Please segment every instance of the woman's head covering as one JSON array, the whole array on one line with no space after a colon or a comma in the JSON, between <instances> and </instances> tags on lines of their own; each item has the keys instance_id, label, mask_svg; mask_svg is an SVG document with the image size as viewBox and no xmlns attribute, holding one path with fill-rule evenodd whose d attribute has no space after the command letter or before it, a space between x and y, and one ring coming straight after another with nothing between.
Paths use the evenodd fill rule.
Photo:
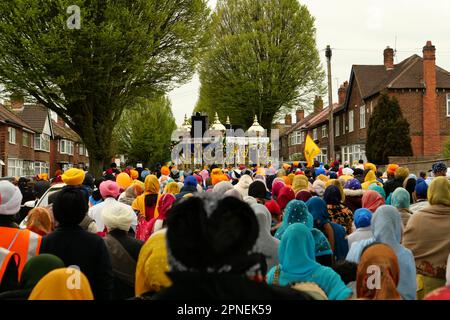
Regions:
<instances>
[{"instance_id":1,"label":"woman's head covering","mask_svg":"<svg viewBox=\"0 0 450 320\"><path fill-rule=\"evenodd\" d=\"M439 288L429 293L424 299L425 300L431 300L446 301L450 300L450 287L448 284L447 286Z\"/></svg>"},{"instance_id":2,"label":"woman's head covering","mask_svg":"<svg viewBox=\"0 0 450 320\"><path fill-rule=\"evenodd\" d=\"M144 185L145 183L145 193L150 194L158 194L160 190L160 185L158 179L155 175L148 175L145 180Z\"/></svg>"},{"instance_id":3,"label":"woman's head covering","mask_svg":"<svg viewBox=\"0 0 450 320\"><path fill-rule=\"evenodd\" d=\"M293 173L291 173L287 176L290 182L289 184L292 186L295 176L295 174Z\"/></svg>"},{"instance_id":4,"label":"woman's head covering","mask_svg":"<svg viewBox=\"0 0 450 320\"><path fill-rule=\"evenodd\" d=\"M315 256L317 257L321 257L327 255L332 255L333 253L331 246L328 240L324 234L319 230L315 228L314 227L311 231L314 238L315 246Z\"/></svg>"},{"instance_id":5,"label":"woman's head covering","mask_svg":"<svg viewBox=\"0 0 450 320\"><path fill-rule=\"evenodd\" d=\"M172 270L181 272L188 271L207 273L230 273L243 275L252 270L261 271L261 265L264 256L252 252L259 234L258 223L254 212L248 204L232 197L225 197L217 193L203 193L183 200L173 208L167 222L167 239L169 262Z\"/></svg>"},{"instance_id":6,"label":"woman's head covering","mask_svg":"<svg viewBox=\"0 0 450 320\"><path fill-rule=\"evenodd\" d=\"M377 170L376 166L372 163L367 163L364 165L364 169L367 170L371 170L375 175L375 173Z\"/></svg>"},{"instance_id":7,"label":"woman's head covering","mask_svg":"<svg viewBox=\"0 0 450 320\"><path fill-rule=\"evenodd\" d=\"M319 174L316 179L317 180L324 181L322 182L327 183L329 181L329 177L327 177L327 176L323 174Z\"/></svg>"},{"instance_id":8,"label":"woman's head covering","mask_svg":"<svg viewBox=\"0 0 450 320\"><path fill-rule=\"evenodd\" d=\"M169 193L168 193L161 196L158 202L158 213L159 211L158 219L162 219L162 220L166 219L168 211L176 200L176 198L173 194Z\"/></svg>"},{"instance_id":9,"label":"woman's head covering","mask_svg":"<svg viewBox=\"0 0 450 320\"><path fill-rule=\"evenodd\" d=\"M372 190L377 192L381 195L384 200L386 199L386 194L384 188L376 184L372 184L369 186L369 190Z\"/></svg>"},{"instance_id":10,"label":"woman's head covering","mask_svg":"<svg viewBox=\"0 0 450 320\"><path fill-rule=\"evenodd\" d=\"M284 212L282 225L278 229L275 235L276 238L281 240L284 233L289 226L295 223L301 223L306 225L310 229L312 229L314 224L312 215L310 214L306 205L303 201L293 200L288 203Z\"/></svg>"},{"instance_id":11,"label":"woman's head covering","mask_svg":"<svg viewBox=\"0 0 450 320\"><path fill-rule=\"evenodd\" d=\"M23 197L21 192L19 188L13 185L11 182L3 180L4 181L0 181L0 215L9 215L9 216L17 214L20 210L21 204Z\"/></svg>"},{"instance_id":12,"label":"woman's head covering","mask_svg":"<svg viewBox=\"0 0 450 320\"><path fill-rule=\"evenodd\" d=\"M315 180L313 184L313 189L316 194L320 197L323 197L324 193L325 193L326 185L322 180Z\"/></svg>"},{"instance_id":13,"label":"woman's head covering","mask_svg":"<svg viewBox=\"0 0 450 320\"><path fill-rule=\"evenodd\" d=\"M253 179L248 175L243 175L239 181L234 187L234 188L240 192L243 197L248 196L248 190L250 185L253 181Z\"/></svg>"},{"instance_id":14,"label":"woman's head covering","mask_svg":"<svg viewBox=\"0 0 450 320\"><path fill-rule=\"evenodd\" d=\"M132 208L128 205L121 203L117 202L110 205L106 206L102 209L101 216L103 222L106 227L110 230L118 229L129 232L131 225L135 218L135 214Z\"/></svg>"},{"instance_id":15,"label":"woman's head covering","mask_svg":"<svg viewBox=\"0 0 450 320\"><path fill-rule=\"evenodd\" d=\"M302 175L296 175L293 180L292 189L293 189L295 193L297 193L302 190L307 190L309 186L309 182L306 176Z\"/></svg>"},{"instance_id":16,"label":"woman's head covering","mask_svg":"<svg viewBox=\"0 0 450 320\"><path fill-rule=\"evenodd\" d=\"M409 169L404 167L399 167L395 172L395 179L401 180L403 182L409 175Z\"/></svg>"},{"instance_id":17,"label":"woman's head covering","mask_svg":"<svg viewBox=\"0 0 450 320\"><path fill-rule=\"evenodd\" d=\"M67 185L75 186L82 185L83 182L85 178L85 173L83 170L75 168L71 168L64 172L64 173L62 177L63 182Z\"/></svg>"},{"instance_id":18,"label":"woman's head covering","mask_svg":"<svg viewBox=\"0 0 450 320\"><path fill-rule=\"evenodd\" d=\"M280 191L276 200L281 210L285 210L284 209L291 200L295 199L295 195L293 190L288 186L284 186Z\"/></svg>"},{"instance_id":19,"label":"woman's head covering","mask_svg":"<svg viewBox=\"0 0 450 320\"><path fill-rule=\"evenodd\" d=\"M28 229L42 236L46 235L52 231L53 227L53 223L52 218L49 211L45 208L36 207L31 210L28 214L28 219L26 225Z\"/></svg>"},{"instance_id":20,"label":"woman's head covering","mask_svg":"<svg viewBox=\"0 0 450 320\"><path fill-rule=\"evenodd\" d=\"M29 300L94 300L93 294L89 282L87 278L80 270L72 268L60 268L50 272L41 279L34 288L29 296ZM71 281L75 277L80 281ZM70 287L67 285L69 284L73 285Z\"/></svg>"},{"instance_id":21,"label":"woman's head covering","mask_svg":"<svg viewBox=\"0 0 450 320\"><path fill-rule=\"evenodd\" d=\"M376 210L372 217L371 225L374 237L375 237L376 241L387 244L396 252L400 246L401 237L402 233L402 224L400 215L395 207L387 205L383 205Z\"/></svg>"},{"instance_id":22,"label":"woman's head covering","mask_svg":"<svg viewBox=\"0 0 450 320\"><path fill-rule=\"evenodd\" d=\"M415 188L415 192L418 199L427 199L428 189L428 185L425 181L424 179L419 178L417 181Z\"/></svg>"},{"instance_id":23,"label":"woman's head covering","mask_svg":"<svg viewBox=\"0 0 450 320\"><path fill-rule=\"evenodd\" d=\"M428 200L431 205L443 205L450 206L450 184L449 180L445 177L435 177L431 183L428 189Z\"/></svg>"},{"instance_id":24,"label":"woman's head covering","mask_svg":"<svg viewBox=\"0 0 450 320\"><path fill-rule=\"evenodd\" d=\"M352 176L353 176L354 171L350 168L346 167L348 168L343 168L342 171L343 175Z\"/></svg>"},{"instance_id":25,"label":"woman's head covering","mask_svg":"<svg viewBox=\"0 0 450 320\"><path fill-rule=\"evenodd\" d=\"M374 244L365 249L361 257L357 273L357 296L359 299L382 300L400 300L401 296L397 290L400 276L400 271L397 257L394 251L386 244ZM374 288L368 286L372 282L370 278L373 277L374 272L380 277L379 282L379 286Z\"/></svg>"},{"instance_id":26,"label":"woman's head covering","mask_svg":"<svg viewBox=\"0 0 450 320\"><path fill-rule=\"evenodd\" d=\"M375 212L379 207L385 204L385 200L382 197L378 192L372 190L368 190L363 194L362 201L362 207L365 208L369 209L371 212Z\"/></svg>"},{"instance_id":27,"label":"woman's head covering","mask_svg":"<svg viewBox=\"0 0 450 320\"><path fill-rule=\"evenodd\" d=\"M324 198L325 202L329 205L336 205L340 204L342 199L340 190L339 189L339 188L334 185L331 185L327 187L324 194Z\"/></svg>"},{"instance_id":28,"label":"woman's head covering","mask_svg":"<svg viewBox=\"0 0 450 320\"><path fill-rule=\"evenodd\" d=\"M239 200L243 201L242 195L237 190L233 188L234 189L231 189L227 190L224 194L225 197L234 197Z\"/></svg>"},{"instance_id":29,"label":"woman's head covering","mask_svg":"<svg viewBox=\"0 0 450 320\"><path fill-rule=\"evenodd\" d=\"M308 208L308 210L311 214L313 216L314 222L314 227L319 229L324 225L328 223L329 223L329 215L327 207L325 201L318 197L314 197L309 200L308 200L306 204Z\"/></svg>"},{"instance_id":30,"label":"woman's head covering","mask_svg":"<svg viewBox=\"0 0 450 320\"><path fill-rule=\"evenodd\" d=\"M120 188L121 188L124 190L128 188L132 183L133 180L127 173L123 172L116 176L116 182Z\"/></svg>"},{"instance_id":31,"label":"woman's head covering","mask_svg":"<svg viewBox=\"0 0 450 320\"><path fill-rule=\"evenodd\" d=\"M371 225L372 213L371 211L365 208L360 208L362 209L357 209L354 214L354 223L356 228L363 228L368 227Z\"/></svg>"},{"instance_id":32,"label":"woman's head covering","mask_svg":"<svg viewBox=\"0 0 450 320\"><path fill-rule=\"evenodd\" d=\"M227 181L221 181L213 187L213 192L215 192L223 194L228 191L234 188L231 182Z\"/></svg>"},{"instance_id":33,"label":"woman's head covering","mask_svg":"<svg viewBox=\"0 0 450 320\"><path fill-rule=\"evenodd\" d=\"M281 210L278 204L275 200L270 200L265 203L265 205L268 209L271 214L277 216L281 215Z\"/></svg>"},{"instance_id":34,"label":"woman's head covering","mask_svg":"<svg viewBox=\"0 0 450 320\"><path fill-rule=\"evenodd\" d=\"M278 197L278 195L281 189L287 185L282 181L277 180L276 182L275 179L272 185L272 195L274 198Z\"/></svg>"},{"instance_id":35,"label":"woman's head covering","mask_svg":"<svg viewBox=\"0 0 450 320\"><path fill-rule=\"evenodd\" d=\"M108 180L103 182L102 182L99 187L101 196L105 199L109 197L111 197L115 199L117 199L120 194L120 190L118 185L117 183L113 181Z\"/></svg>"},{"instance_id":36,"label":"woman's head covering","mask_svg":"<svg viewBox=\"0 0 450 320\"><path fill-rule=\"evenodd\" d=\"M25 290L29 290L33 289L38 282L47 274L51 271L61 268L65 267L64 263L61 259L54 255L48 254L41 254L33 257L28 260L23 269L21 276L20 284L20 288Z\"/></svg>"},{"instance_id":37,"label":"woman's head covering","mask_svg":"<svg viewBox=\"0 0 450 320\"><path fill-rule=\"evenodd\" d=\"M393 192L391 200L391 204L398 209L409 209L410 205L410 195L406 189L399 187Z\"/></svg>"},{"instance_id":38,"label":"woman's head covering","mask_svg":"<svg viewBox=\"0 0 450 320\"><path fill-rule=\"evenodd\" d=\"M296 194L296 199L301 201L306 202L311 198L312 198L312 194L308 191L304 190L302 190Z\"/></svg>"},{"instance_id":39,"label":"woman's head covering","mask_svg":"<svg viewBox=\"0 0 450 320\"><path fill-rule=\"evenodd\" d=\"M358 190L362 189L361 183L360 183L358 179L352 179L347 181L344 188L347 189L354 190Z\"/></svg>"},{"instance_id":40,"label":"woman's head covering","mask_svg":"<svg viewBox=\"0 0 450 320\"><path fill-rule=\"evenodd\" d=\"M375 172L370 170L371 171L368 171L364 179L364 182L367 183L375 182L377 181L376 178Z\"/></svg>"},{"instance_id":41,"label":"woman's head covering","mask_svg":"<svg viewBox=\"0 0 450 320\"><path fill-rule=\"evenodd\" d=\"M180 193L180 188L177 182L170 182L172 183L168 183L164 189L164 193L170 193L175 195L179 193Z\"/></svg>"}]
</instances>

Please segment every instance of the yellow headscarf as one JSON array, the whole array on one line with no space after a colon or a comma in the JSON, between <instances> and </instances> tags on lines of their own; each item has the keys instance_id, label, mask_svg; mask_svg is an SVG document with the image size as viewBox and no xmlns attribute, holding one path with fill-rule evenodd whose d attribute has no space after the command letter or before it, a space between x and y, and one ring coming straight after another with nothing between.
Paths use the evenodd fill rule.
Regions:
<instances>
[{"instance_id":1,"label":"yellow headscarf","mask_svg":"<svg viewBox=\"0 0 450 320\"><path fill-rule=\"evenodd\" d=\"M375 174L377 170L376 166L372 163L366 163L364 166L364 167L366 170L370 170L373 171L374 175Z\"/></svg>"},{"instance_id":2,"label":"yellow headscarf","mask_svg":"<svg viewBox=\"0 0 450 320\"><path fill-rule=\"evenodd\" d=\"M52 271L43 277L37 284L32 291L29 297L29 300L94 300L93 294L87 277L79 270L72 268L61 268Z\"/></svg>"},{"instance_id":3,"label":"yellow headscarf","mask_svg":"<svg viewBox=\"0 0 450 320\"><path fill-rule=\"evenodd\" d=\"M166 235L165 231L158 232L153 235L146 241L141 250L139 256L136 269L135 286L135 292L136 296L140 296L148 292L158 292L163 288L171 286L171 282L165 273L169 271L169 267L167 258Z\"/></svg>"},{"instance_id":4,"label":"yellow headscarf","mask_svg":"<svg viewBox=\"0 0 450 320\"><path fill-rule=\"evenodd\" d=\"M342 198L341 202L344 202L345 200L345 195L343 187L341 183L338 179L331 179L325 183L325 188L327 188L332 185L337 186L341 194L341 198Z\"/></svg>"},{"instance_id":5,"label":"yellow headscarf","mask_svg":"<svg viewBox=\"0 0 450 320\"><path fill-rule=\"evenodd\" d=\"M450 206L450 184L449 180L445 177L435 177L432 181L428 189L428 200L431 205L443 205Z\"/></svg>"},{"instance_id":6,"label":"yellow headscarf","mask_svg":"<svg viewBox=\"0 0 450 320\"><path fill-rule=\"evenodd\" d=\"M362 189L364 190L368 190L370 185L375 183L376 184L382 187L384 186L379 182L377 181L375 173L372 171L368 171L368 173L367 173L364 181L365 181L362 185Z\"/></svg>"},{"instance_id":7,"label":"yellow headscarf","mask_svg":"<svg viewBox=\"0 0 450 320\"><path fill-rule=\"evenodd\" d=\"M292 173L288 175L288 177L290 181L290 185L292 185L295 177L295 174Z\"/></svg>"},{"instance_id":8,"label":"yellow headscarf","mask_svg":"<svg viewBox=\"0 0 450 320\"><path fill-rule=\"evenodd\" d=\"M294 191L294 193L297 193L302 190L308 190L309 184L309 182L306 176L302 175L296 175L293 180L292 188Z\"/></svg>"},{"instance_id":9,"label":"yellow headscarf","mask_svg":"<svg viewBox=\"0 0 450 320\"><path fill-rule=\"evenodd\" d=\"M144 187L144 193L136 198L132 203L132 207L135 211L139 211L139 212L141 216L145 216L145 196L152 194L159 194L160 186L158 179L155 175L148 175L145 180ZM154 213L154 217L157 218L159 214L158 209L157 210L158 205L157 205L156 205ZM158 204L159 200L159 196L158 197L157 204Z\"/></svg>"},{"instance_id":10,"label":"yellow headscarf","mask_svg":"<svg viewBox=\"0 0 450 320\"><path fill-rule=\"evenodd\" d=\"M178 184L179 183L173 182L169 183L168 183L164 189L164 193L170 193L174 195L180 193L180 188Z\"/></svg>"},{"instance_id":11,"label":"yellow headscarf","mask_svg":"<svg viewBox=\"0 0 450 320\"><path fill-rule=\"evenodd\" d=\"M329 178L326 176L322 174L320 174L316 179L317 181L317 179L322 181L326 183L329 181Z\"/></svg>"},{"instance_id":12,"label":"yellow headscarf","mask_svg":"<svg viewBox=\"0 0 450 320\"><path fill-rule=\"evenodd\" d=\"M129 175L127 173L123 172L116 176L116 182L119 186L121 188L125 190L126 189L131 185L133 181Z\"/></svg>"}]
</instances>

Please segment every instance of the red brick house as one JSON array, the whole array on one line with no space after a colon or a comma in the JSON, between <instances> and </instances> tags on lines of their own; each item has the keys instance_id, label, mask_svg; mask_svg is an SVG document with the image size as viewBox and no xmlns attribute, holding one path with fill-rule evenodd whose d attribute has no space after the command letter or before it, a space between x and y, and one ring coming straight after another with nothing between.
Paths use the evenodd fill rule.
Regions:
<instances>
[{"instance_id":1,"label":"red brick house","mask_svg":"<svg viewBox=\"0 0 450 320\"><path fill-rule=\"evenodd\" d=\"M410 132L414 156L419 158L438 157L442 152L444 142L450 135L450 73L436 65L436 49L429 40L423 49L423 56L413 55L398 64L394 64L394 50L388 47L383 52L384 63L380 65L353 65L348 85L344 84L339 90L339 107L334 110L335 151L337 159L350 162L361 159L366 160L365 153L369 120L376 106L381 93L386 92L390 97L394 96L398 99L403 115L410 124ZM315 121L302 130L312 131L314 136L314 129L318 129L321 124ZM328 141L318 138L318 142L321 148L327 148ZM329 123L325 117L323 124Z\"/></svg>"},{"instance_id":2,"label":"red brick house","mask_svg":"<svg viewBox=\"0 0 450 320\"><path fill-rule=\"evenodd\" d=\"M34 175L34 160L35 162L34 145L33 147L35 133L32 128L8 108L3 105L0 105L0 167L1 176L13 176Z\"/></svg>"}]
</instances>

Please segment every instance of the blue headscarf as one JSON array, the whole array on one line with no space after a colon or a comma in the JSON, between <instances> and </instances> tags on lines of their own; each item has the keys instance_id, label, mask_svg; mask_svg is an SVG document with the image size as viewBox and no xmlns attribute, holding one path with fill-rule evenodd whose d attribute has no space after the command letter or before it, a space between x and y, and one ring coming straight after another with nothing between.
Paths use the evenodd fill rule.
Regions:
<instances>
[{"instance_id":1,"label":"blue headscarf","mask_svg":"<svg viewBox=\"0 0 450 320\"><path fill-rule=\"evenodd\" d=\"M304 202L299 200L292 200L287 205L284 212L282 224L275 234L275 237L281 241L283 234L290 225L296 223L301 223L306 225L309 229L313 229L313 219L312 215L308 212L308 208Z\"/></svg>"},{"instance_id":2,"label":"blue headscarf","mask_svg":"<svg viewBox=\"0 0 450 320\"><path fill-rule=\"evenodd\" d=\"M400 279L397 288L401 296L406 300L416 300L416 269L414 257L411 251L400 244L402 232L402 224L400 215L395 207L389 205L385 205L378 208L373 215L371 223L371 228L373 232L374 238L360 241L353 243L347 256L346 260L355 263L359 263L361 254L364 248L374 242L379 242L389 245L395 252L397 256L400 270Z\"/></svg>"},{"instance_id":3,"label":"blue headscarf","mask_svg":"<svg viewBox=\"0 0 450 320\"><path fill-rule=\"evenodd\" d=\"M347 181L344 187L346 189L354 190L358 190L362 189L362 186L359 180L357 179L352 179Z\"/></svg>"},{"instance_id":4,"label":"blue headscarf","mask_svg":"<svg viewBox=\"0 0 450 320\"><path fill-rule=\"evenodd\" d=\"M313 217L314 221L314 227L319 229L323 227L323 225L324 225L330 222L329 219L329 215L325 201L318 197L313 197L306 202L309 211Z\"/></svg>"},{"instance_id":5,"label":"blue headscarf","mask_svg":"<svg viewBox=\"0 0 450 320\"><path fill-rule=\"evenodd\" d=\"M338 274L328 267L324 267L315 261L315 245L314 238L308 227L300 223L295 223L288 227L282 239L278 250L280 265L279 285L285 286L299 282L313 282L323 289L327 295L329 300L341 300L349 298L352 292L342 281ZM274 267L268 272L267 283L273 284L276 267Z\"/></svg>"},{"instance_id":6,"label":"blue headscarf","mask_svg":"<svg viewBox=\"0 0 450 320\"><path fill-rule=\"evenodd\" d=\"M331 245L326 237L320 230L313 228L311 231L314 238L315 244L315 257L319 257L327 255L332 255L333 253L331 249Z\"/></svg>"},{"instance_id":7,"label":"blue headscarf","mask_svg":"<svg viewBox=\"0 0 450 320\"><path fill-rule=\"evenodd\" d=\"M428 186L424 179L419 178L417 181L415 188L415 190L416 194L419 199L427 199Z\"/></svg>"},{"instance_id":8,"label":"blue headscarf","mask_svg":"<svg viewBox=\"0 0 450 320\"><path fill-rule=\"evenodd\" d=\"M357 209L354 214L354 222L356 229L368 227L371 225L372 213L371 211L365 208L360 208L362 209Z\"/></svg>"},{"instance_id":9,"label":"blue headscarf","mask_svg":"<svg viewBox=\"0 0 450 320\"><path fill-rule=\"evenodd\" d=\"M340 191L338 187L334 185L331 185L327 187L324 194L324 198L325 202L329 205L336 205L340 204L342 200L342 196Z\"/></svg>"},{"instance_id":10,"label":"blue headscarf","mask_svg":"<svg viewBox=\"0 0 450 320\"><path fill-rule=\"evenodd\" d=\"M397 188L393 193L391 199L391 204L398 209L409 209L410 205L410 195L408 191L406 189L402 188Z\"/></svg>"},{"instance_id":11,"label":"blue headscarf","mask_svg":"<svg viewBox=\"0 0 450 320\"><path fill-rule=\"evenodd\" d=\"M386 194L384 188L374 183L375 184L371 184L368 189L371 190L378 192L383 198L385 201L386 199Z\"/></svg>"}]
</instances>

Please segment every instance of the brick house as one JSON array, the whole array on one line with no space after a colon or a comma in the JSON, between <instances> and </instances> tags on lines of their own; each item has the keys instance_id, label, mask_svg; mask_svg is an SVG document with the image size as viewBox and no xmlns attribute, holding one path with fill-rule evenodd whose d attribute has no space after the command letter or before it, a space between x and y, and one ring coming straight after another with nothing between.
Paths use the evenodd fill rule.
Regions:
<instances>
[{"instance_id":1,"label":"brick house","mask_svg":"<svg viewBox=\"0 0 450 320\"><path fill-rule=\"evenodd\" d=\"M76 167L83 168L87 166L89 162L88 153L80 137L71 129L66 125L62 119L54 114L52 114L52 123L54 130L54 138L51 143L51 162L50 169L52 173L59 169L64 171L65 170L72 167Z\"/></svg>"},{"instance_id":2,"label":"brick house","mask_svg":"<svg viewBox=\"0 0 450 320\"><path fill-rule=\"evenodd\" d=\"M383 51L384 65L352 65L349 84L345 83L339 90L339 103L334 112L335 150L337 158L351 163L355 160L362 159L366 160L365 153L369 120L376 106L381 93L385 92L390 96L398 99L403 115L409 123L414 157L418 158L435 157L439 156L442 152L444 142L450 135L450 73L436 65L436 49L429 40L423 49L423 56L413 55L398 64L394 64L394 50L388 47ZM320 123L313 121L302 130L312 131L314 136L314 129L319 128ZM321 148L326 148L329 141L317 139ZM327 119L322 123L328 123Z\"/></svg>"},{"instance_id":3,"label":"brick house","mask_svg":"<svg viewBox=\"0 0 450 320\"><path fill-rule=\"evenodd\" d=\"M1 176L13 176L34 175L34 164L35 158L33 142L35 133L32 128L8 108L0 104L0 167Z\"/></svg>"}]
</instances>

